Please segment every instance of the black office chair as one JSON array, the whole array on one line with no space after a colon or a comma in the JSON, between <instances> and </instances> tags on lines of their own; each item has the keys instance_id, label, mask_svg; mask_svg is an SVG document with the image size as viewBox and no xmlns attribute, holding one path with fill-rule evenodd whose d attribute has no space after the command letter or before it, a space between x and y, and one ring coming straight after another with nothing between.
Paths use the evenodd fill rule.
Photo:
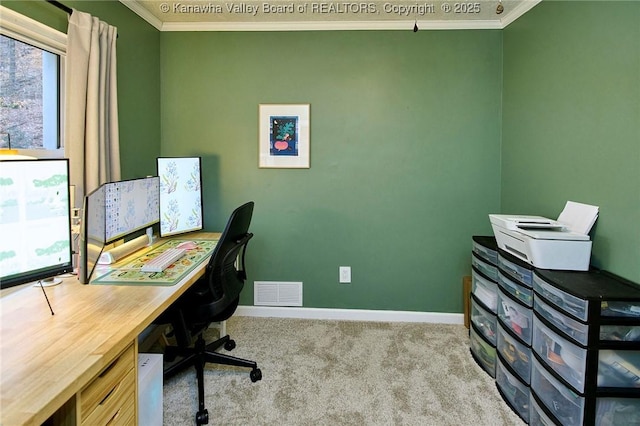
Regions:
<instances>
[{"instance_id":1,"label":"black office chair","mask_svg":"<svg viewBox=\"0 0 640 426\"><path fill-rule=\"evenodd\" d=\"M204 386L203 375L205 363L213 363L251 368L250 377L252 383L262 379L262 374L256 363L214 351L223 346L227 350L235 349L235 342L227 335L207 345L202 334L212 322L224 321L232 316L238 305L240 293L246 280L245 263L245 254L247 245L253 234L248 232L254 207L254 202L247 202L232 213L207 266L205 275L195 283L155 322L160 323L171 323L177 346L168 346L165 350L165 356L170 361L177 356L184 357L164 371L164 378L169 377L190 366L195 366L197 378L199 410L196 415L196 424L208 424L208 413L204 401ZM191 346L194 336L196 342Z\"/></svg>"}]
</instances>

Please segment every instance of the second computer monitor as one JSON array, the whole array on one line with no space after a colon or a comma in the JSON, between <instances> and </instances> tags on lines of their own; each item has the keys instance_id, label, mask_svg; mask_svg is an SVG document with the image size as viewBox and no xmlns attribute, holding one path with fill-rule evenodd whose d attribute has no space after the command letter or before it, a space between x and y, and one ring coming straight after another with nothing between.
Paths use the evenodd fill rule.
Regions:
<instances>
[{"instance_id":1,"label":"second computer monitor","mask_svg":"<svg viewBox=\"0 0 640 426\"><path fill-rule=\"evenodd\" d=\"M162 237L195 231L203 229L202 179L201 174L201 157L162 157L157 159L157 170L160 181L160 233Z\"/></svg>"},{"instance_id":2,"label":"second computer monitor","mask_svg":"<svg viewBox=\"0 0 640 426\"><path fill-rule=\"evenodd\" d=\"M117 240L139 230L149 227L158 222L159 206L159 182L157 177L143 178L109 183L105 184L105 239L107 243Z\"/></svg>"}]
</instances>

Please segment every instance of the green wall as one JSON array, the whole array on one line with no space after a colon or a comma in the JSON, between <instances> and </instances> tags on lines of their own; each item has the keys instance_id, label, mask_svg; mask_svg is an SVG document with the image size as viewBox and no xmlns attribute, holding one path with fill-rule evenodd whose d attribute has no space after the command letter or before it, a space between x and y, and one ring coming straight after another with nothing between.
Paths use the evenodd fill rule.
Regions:
<instances>
[{"instance_id":1,"label":"green wall","mask_svg":"<svg viewBox=\"0 0 640 426\"><path fill-rule=\"evenodd\" d=\"M296 281L304 282L304 307L320 307L444 312L462 312L462 276L470 274L471 235L491 233L488 214L499 210L500 167L501 31L367 31L329 32L215 33L163 33L161 37L162 101L162 155L202 155L205 223L209 229L222 229L231 209L248 199L257 202L251 229L255 234L248 253L249 285L240 302L253 304L252 282L257 280ZM311 169L258 169L258 105L262 103L310 103L311 113ZM352 284L338 284L338 266L352 266Z\"/></svg>"},{"instance_id":2,"label":"green wall","mask_svg":"<svg viewBox=\"0 0 640 426\"><path fill-rule=\"evenodd\" d=\"M640 2L616 2L543 2L504 30L504 79L501 204L503 213L539 214L556 218L568 200L600 206L600 214L593 232L592 264L640 283Z\"/></svg>"},{"instance_id":3,"label":"green wall","mask_svg":"<svg viewBox=\"0 0 640 426\"><path fill-rule=\"evenodd\" d=\"M593 233L593 264L638 282L640 278L640 95L640 5L636 2L543 2L502 31L396 31L225 33L160 33L120 3L113 1L65 1L118 27L120 125L123 177L130 178L154 173L156 155L202 155L204 164L205 222L207 229L220 230L232 208L249 199L257 201L252 231L256 234L248 254L250 283L241 303L252 305L252 285L255 280L304 281L304 306L443 312L462 312L461 277L470 273L470 236L491 233L487 214L497 212L557 216L567 199L601 206L601 213ZM307 170L258 169L258 105L262 103L309 103L311 107L311 168ZM2 4L66 32L66 14L41 1L9 2ZM353 284L338 285L338 269L342 265L352 266Z\"/></svg>"},{"instance_id":4,"label":"green wall","mask_svg":"<svg viewBox=\"0 0 640 426\"><path fill-rule=\"evenodd\" d=\"M117 50L118 54L118 96L122 178L127 179L156 174L156 158L160 152L160 34L157 30L118 1L81 1L63 0L63 4L80 11L89 13L118 28ZM3 1L3 5L65 33L68 25L68 14L43 1Z\"/></svg>"}]
</instances>

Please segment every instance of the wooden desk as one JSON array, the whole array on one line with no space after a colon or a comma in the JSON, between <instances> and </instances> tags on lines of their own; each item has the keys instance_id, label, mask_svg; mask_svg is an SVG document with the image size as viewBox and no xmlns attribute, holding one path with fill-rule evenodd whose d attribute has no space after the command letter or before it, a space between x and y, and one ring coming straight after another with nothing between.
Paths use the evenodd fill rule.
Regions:
<instances>
[{"instance_id":1,"label":"wooden desk","mask_svg":"<svg viewBox=\"0 0 640 426\"><path fill-rule=\"evenodd\" d=\"M3 290L0 294L0 426L24 425L40 425L56 413L60 414L61 423L76 424L76 407L77 395L114 361L131 348L137 353L137 336L191 285L204 274L206 260L175 286L130 286L82 285L75 277L66 279L61 285L45 288L55 314L52 316L40 287L27 286L15 291ZM188 238L219 238L220 234L200 233ZM137 397L137 356L135 356L136 390Z\"/></svg>"}]
</instances>

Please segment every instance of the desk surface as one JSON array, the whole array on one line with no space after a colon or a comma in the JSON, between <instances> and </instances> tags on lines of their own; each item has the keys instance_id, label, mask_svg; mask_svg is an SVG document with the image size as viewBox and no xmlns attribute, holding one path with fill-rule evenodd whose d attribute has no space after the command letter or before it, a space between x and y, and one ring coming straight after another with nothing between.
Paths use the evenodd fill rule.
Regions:
<instances>
[{"instance_id":1,"label":"desk surface","mask_svg":"<svg viewBox=\"0 0 640 426\"><path fill-rule=\"evenodd\" d=\"M17 290L11 289L0 291L0 425L41 424L78 392L128 346L161 313L204 273L206 260L174 286L132 286L82 285L75 277L66 279L62 284L45 289L55 314L52 316L41 288L29 285ZM193 238L219 238L220 234L198 233ZM126 258L119 263L131 260Z\"/></svg>"}]
</instances>

